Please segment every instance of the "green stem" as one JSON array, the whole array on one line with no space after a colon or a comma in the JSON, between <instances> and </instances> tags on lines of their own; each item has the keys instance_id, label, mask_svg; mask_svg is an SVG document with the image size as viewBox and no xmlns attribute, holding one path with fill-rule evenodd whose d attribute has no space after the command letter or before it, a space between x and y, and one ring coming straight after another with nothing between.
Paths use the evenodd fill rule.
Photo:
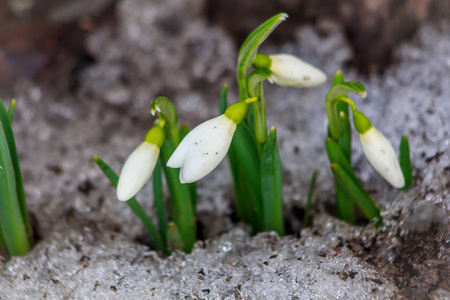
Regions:
<instances>
[{"instance_id":1,"label":"green stem","mask_svg":"<svg viewBox=\"0 0 450 300\"><path fill-rule=\"evenodd\" d=\"M161 159L159 159L155 167L152 175L153 179L153 186L154 204L156 209L156 213L158 218L159 230L164 245L167 245L166 239L167 235L167 220L164 205L163 185L162 180L161 163Z\"/></svg>"},{"instance_id":2,"label":"green stem","mask_svg":"<svg viewBox=\"0 0 450 300\"><path fill-rule=\"evenodd\" d=\"M163 253L167 254L167 252L161 236L151 219L146 213L145 211L134 197L126 202L135 214L141 221L146 229L153 240L155 245L155 249ZM94 157L94 160L98 166L109 180L114 187L117 187L118 179L118 175L102 160L98 157Z\"/></svg>"}]
</instances>

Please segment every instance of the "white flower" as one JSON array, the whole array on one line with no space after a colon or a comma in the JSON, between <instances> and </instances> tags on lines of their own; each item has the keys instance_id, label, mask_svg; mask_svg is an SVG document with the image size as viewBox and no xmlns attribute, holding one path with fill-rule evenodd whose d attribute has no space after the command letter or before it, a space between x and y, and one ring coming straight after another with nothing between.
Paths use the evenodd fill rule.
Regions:
<instances>
[{"instance_id":1,"label":"white flower","mask_svg":"<svg viewBox=\"0 0 450 300\"><path fill-rule=\"evenodd\" d=\"M117 198L121 201L126 201L135 196L150 178L157 162L160 150L158 146L150 142L144 141L133 151L127 159L121 171L117 187Z\"/></svg>"},{"instance_id":2,"label":"white flower","mask_svg":"<svg viewBox=\"0 0 450 300\"><path fill-rule=\"evenodd\" d=\"M317 68L303 61L297 57L289 54L276 54L274 55L269 55L271 62L269 69L274 74L268 79L270 83L275 83L281 86L300 87L311 87L323 84L326 80L326 76L324 72Z\"/></svg>"},{"instance_id":3,"label":"white flower","mask_svg":"<svg viewBox=\"0 0 450 300\"><path fill-rule=\"evenodd\" d=\"M196 126L181 142L168 161L167 166L173 168L181 168L180 173L180 183L189 183L194 182L202 178L211 172L223 159L227 153L231 143L237 124L224 114Z\"/></svg>"},{"instance_id":4,"label":"white flower","mask_svg":"<svg viewBox=\"0 0 450 300\"><path fill-rule=\"evenodd\" d=\"M378 173L395 188L402 188L405 184L404 177L402 172L394 150L389 141L373 126L363 134L360 134L360 139L363 150L369 162Z\"/></svg>"}]
</instances>

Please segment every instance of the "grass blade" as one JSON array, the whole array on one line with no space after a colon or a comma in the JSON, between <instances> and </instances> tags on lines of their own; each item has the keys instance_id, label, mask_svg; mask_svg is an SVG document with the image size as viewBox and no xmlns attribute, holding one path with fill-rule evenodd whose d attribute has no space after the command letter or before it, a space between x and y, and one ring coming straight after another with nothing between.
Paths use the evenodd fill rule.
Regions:
<instances>
[{"instance_id":1,"label":"grass blade","mask_svg":"<svg viewBox=\"0 0 450 300\"><path fill-rule=\"evenodd\" d=\"M3 103L0 98L0 125L2 125L9 150L10 155L13 166L14 173L16 185L16 191L23 220L26 227L30 245L33 245L32 233L30 225L26 202L25 192L24 190L21 172L15 141L14 136L11 125L9 116Z\"/></svg>"},{"instance_id":2,"label":"grass blade","mask_svg":"<svg viewBox=\"0 0 450 300\"><path fill-rule=\"evenodd\" d=\"M155 245L155 249L163 253L167 253L165 246L159 232L149 216L145 212L145 211L135 198L135 196L126 202L132 210L141 221L146 229L153 240ZM98 157L94 157L95 162L109 180L114 187L117 187L118 179L118 175L102 160Z\"/></svg>"},{"instance_id":3,"label":"grass blade","mask_svg":"<svg viewBox=\"0 0 450 300\"><path fill-rule=\"evenodd\" d=\"M335 177L338 181L340 185L345 191L352 201L354 201L362 211L366 218L369 220L377 219L376 222L376 226L380 225L382 221L379 209L375 205L371 198L367 194L365 191L360 189L344 170L341 166L333 162L330 166L333 173Z\"/></svg>"},{"instance_id":4,"label":"grass blade","mask_svg":"<svg viewBox=\"0 0 450 300\"><path fill-rule=\"evenodd\" d=\"M412 185L413 181L412 172L413 174L413 172L410 155L410 150L408 138L405 134L401 139L400 148L400 166L404 177L405 183L404 189L408 188Z\"/></svg>"},{"instance_id":5,"label":"grass blade","mask_svg":"<svg viewBox=\"0 0 450 300\"><path fill-rule=\"evenodd\" d=\"M284 219L283 212L283 192L282 169L278 146L277 143L277 136L275 127L273 127L268 137L267 142L263 148L261 160L261 179L263 188L262 193L263 222L262 227L264 231L275 231L281 236L285 235Z\"/></svg>"}]
</instances>

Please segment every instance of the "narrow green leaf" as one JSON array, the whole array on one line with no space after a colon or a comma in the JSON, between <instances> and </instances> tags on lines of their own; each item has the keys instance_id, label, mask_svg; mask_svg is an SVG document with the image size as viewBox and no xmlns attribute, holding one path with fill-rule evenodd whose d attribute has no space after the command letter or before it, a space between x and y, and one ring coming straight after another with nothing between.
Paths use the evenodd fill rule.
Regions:
<instances>
[{"instance_id":1,"label":"narrow green leaf","mask_svg":"<svg viewBox=\"0 0 450 300\"><path fill-rule=\"evenodd\" d=\"M360 182L355 175L351 166L344 154L337 143L333 140L328 138L325 143L326 149L327 154L330 162L330 164L335 163L337 163L348 175L361 190L365 190L364 189Z\"/></svg>"},{"instance_id":2,"label":"narrow green leaf","mask_svg":"<svg viewBox=\"0 0 450 300\"><path fill-rule=\"evenodd\" d=\"M337 214L338 218L351 224L355 224L356 220L355 210L354 203L351 199L347 194L345 190L342 186L338 179L335 178L335 192L336 206Z\"/></svg>"},{"instance_id":3,"label":"narrow green leaf","mask_svg":"<svg viewBox=\"0 0 450 300\"><path fill-rule=\"evenodd\" d=\"M338 70L335 75L333 79L332 86L333 87L334 87L339 84L345 82L344 77L342 71Z\"/></svg>"},{"instance_id":4,"label":"narrow green leaf","mask_svg":"<svg viewBox=\"0 0 450 300\"><path fill-rule=\"evenodd\" d=\"M8 109L8 116L10 123L12 123L15 110L16 105L16 101L17 100L13 99L10 104L9 108Z\"/></svg>"},{"instance_id":5,"label":"narrow green leaf","mask_svg":"<svg viewBox=\"0 0 450 300\"><path fill-rule=\"evenodd\" d=\"M404 189L405 189L409 188L412 184L413 182L413 178L412 174L413 172L410 155L410 150L408 138L405 134L401 139L400 148L400 164L402 172L404 177L405 183Z\"/></svg>"},{"instance_id":6,"label":"narrow green leaf","mask_svg":"<svg viewBox=\"0 0 450 300\"><path fill-rule=\"evenodd\" d=\"M8 259L9 257L8 249L2 231L1 226L0 228L0 257L2 257Z\"/></svg>"},{"instance_id":7,"label":"narrow green leaf","mask_svg":"<svg viewBox=\"0 0 450 300\"><path fill-rule=\"evenodd\" d=\"M174 222L170 222L168 226L167 237L167 244L168 250L169 252L173 252L175 250L180 250L184 248L183 240L177 227L175 223Z\"/></svg>"},{"instance_id":8,"label":"narrow green leaf","mask_svg":"<svg viewBox=\"0 0 450 300\"><path fill-rule=\"evenodd\" d=\"M154 205L156 209L156 213L158 218L159 231L164 245L167 245L166 239L167 233L167 219L165 211L164 201L163 188L161 166L161 159L160 158L155 166L152 176L153 186Z\"/></svg>"},{"instance_id":9,"label":"narrow green leaf","mask_svg":"<svg viewBox=\"0 0 450 300\"><path fill-rule=\"evenodd\" d=\"M305 227L308 225L311 212L312 199L314 194L315 184L316 186L316 180L318 172L316 171L315 171L312 176L308 192L304 218L303 226Z\"/></svg>"},{"instance_id":10,"label":"narrow green leaf","mask_svg":"<svg viewBox=\"0 0 450 300\"><path fill-rule=\"evenodd\" d=\"M254 138L253 138L247 125L242 122L237 126L230 148L231 152L236 165L240 165L238 170L243 174L236 174L241 186L248 189L249 198L243 199L237 199L237 202L244 207L246 201L250 201L252 209L251 210L249 219L252 220L252 225L255 231L259 230L262 220L262 200L261 183L260 162L259 153ZM239 193L239 195L243 195L246 193ZM246 181L245 185L242 181Z\"/></svg>"},{"instance_id":11,"label":"narrow green leaf","mask_svg":"<svg viewBox=\"0 0 450 300\"><path fill-rule=\"evenodd\" d=\"M168 160L175 150L175 147L171 140L166 139L161 149L161 156L168 186L170 193L170 206L171 218L175 223L183 239L183 249L185 253L190 253L196 240L196 224L194 210L192 206L194 202L191 198L191 192L188 184L181 184L179 180L179 169L170 168L166 166Z\"/></svg>"},{"instance_id":12,"label":"narrow green leaf","mask_svg":"<svg viewBox=\"0 0 450 300\"><path fill-rule=\"evenodd\" d=\"M0 125L0 228L2 229L4 236L3 236L9 252L11 256L19 256L27 254L30 250L30 246L26 223L24 221L17 193L16 180L13 164L11 157L5 132L4 133L3 119ZM3 104L0 100L1 107ZM8 125L9 123L9 119L7 119Z\"/></svg>"},{"instance_id":13,"label":"narrow green leaf","mask_svg":"<svg viewBox=\"0 0 450 300\"><path fill-rule=\"evenodd\" d=\"M339 116L338 123L339 129L338 144L343 153L350 164L351 164L351 141L352 137L351 126L349 118L349 109L348 104L343 102L338 102L336 108Z\"/></svg>"},{"instance_id":14,"label":"narrow green leaf","mask_svg":"<svg viewBox=\"0 0 450 300\"><path fill-rule=\"evenodd\" d=\"M283 212L283 192L282 169L278 146L277 143L277 138L276 129L273 127L269 135L266 143L263 149L261 159L261 172L262 188L263 210L263 230L268 231L275 231L281 236L285 235L284 219Z\"/></svg>"},{"instance_id":15,"label":"narrow green leaf","mask_svg":"<svg viewBox=\"0 0 450 300\"><path fill-rule=\"evenodd\" d=\"M245 100L247 95L246 87L246 83L245 79L247 74L250 67L254 61L259 47L265 40L282 21L286 20L288 16L284 13L280 13L271 18L265 22L253 31L247 38L244 42L240 49L238 57L237 70L237 74L239 89L239 97L240 101Z\"/></svg>"},{"instance_id":16,"label":"narrow green leaf","mask_svg":"<svg viewBox=\"0 0 450 300\"><path fill-rule=\"evenodd\" d=\"M167 253L165 246L159 232L149 216L147 215L145 211L134 197L126 202L136 216L140 219L144 226L147 230L155 245L155 249L163 253ZM102 160L98 157L94 157L94 160L98 166L114 187L117 187L118 179L118 175Z\"/></svg>"},{"instance_id":17,"label":"narrow green leaf","mask_svg":"<svg viewBox=\"0 0 450 300\"><path fill-rule=\"evenodd\" d=\"M26 201L21 172L14 136L11 125L9 116L3 103L0 98L0 125L2 125L9 150L10 155L13 166L14 173L16 184L16 191L23 220L24 224L25 224L29 240L29 244L33 245L32 232L30 225L27 208Z\"/></svg>"},{"instance_id":18,"label":"narrow green leaf","mask_svg":"<svg viewBox=\"0 0 450 300\"><path fill-rule=\"evenodd\" d=\"M188 184L190 192L190 194L192 202L192 207L194 211L194 215L196 215L197 199L197 182L193 182ZM184 125L180 126L179 134L180 136L180 143L184 138L189 132L189 128L187 125Z\"/></svg>"},{"instance_id":19,"label":"narrow green leaf","mask_svg":"<svg viewBox=\"0 0 450 300\"><path fill-rule=\"evenodd\" d=\"M262 144L266 142L267 136L266 111L263 83L263 82L270 77L272 73L268 69L264 68L259 69L254 71L247 77L247 89L248 97L258 97L258 101L252 103L254 121L255 135L257 142Z\"/></svg>"},{"instance_id":20,"label":"narrow green leaf","mask_svg":"<svg viewBox=\"0 0 450 300\"><path fill-rule=\"evenodd\" d=\"M360 189L344 170L342 167L335 163L332 163L330 166L333 173L335 177L339 182L340 186L344 189L347 194L358 206L362 211L368 220L372 220L376 218L376 226L380 225L382 221L379 209L375 205L371 199L364 191Z\"/></svg>"}]
</instances>

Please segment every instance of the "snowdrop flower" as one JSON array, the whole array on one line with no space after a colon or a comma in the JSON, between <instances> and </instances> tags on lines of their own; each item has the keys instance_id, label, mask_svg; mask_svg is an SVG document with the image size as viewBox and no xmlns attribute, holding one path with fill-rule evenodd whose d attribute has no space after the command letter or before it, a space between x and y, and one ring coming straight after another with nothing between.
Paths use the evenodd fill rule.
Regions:
<instances>
[{"instance_id":1,"label":"snowdrop flower","mask_svg":"<svg viewBox=\"0 0 450 300\"><path fill-rule=\"evenodd\" d=\"M173 168L181 168L179 178L181 183L192 183L202 178L211 172L223 159L227 153L237 126L243 119L246 115L248 110L248 104L258 99L255 97L231 105L226 109L225 113L215 118L209 120L195 127L181 142L168 161L167 166Z\"/></svg>"},{"instance_id":2,"label":"snowdrop flower","mask_svg":"<svg viewBox=\"0 0 450 300\"><path fill-rule=\"evenodd\" d=\"M405 183L404 177L400 166L393 148L389 142L376 128L372 126L368 118L359 111L354 110L353 112L354 124L356 129L360 134L360 139L363 150L369 162L380 175L393 186L398 189L403 187Z\"/></svg>"},{"instance_id":3,"label":"snowdrop flower","mask_svg":"<svg viewBox=\"0 0 450 300\"><path fill-rule=\"evenodd\" d=\"M159 157L160 149L164 141L164 130L161 126L157 125L148 131L144 141L133 151L127 159L121 171L117 187L117 198L121 201L127 201L137 194L150 178L152 174Z\"/></svg>"},{"instance_id":4,"label":"snowdrop flower","mask_svg":"<svg viewBox=\"0 0 450 300\"><path fill-rule=\"evenodd\" d=\"M279 54L269 55L269 56L259 53L256 57L255 61L253 65L257 68L266 67L274 74L268 79L270 83L275 83L281 86L298 87L298 88L305 87L311 87L323 84L327 80L325 73L319 69L307 63L295 56L290 54Z\"/></svg>"}]
</instances>

